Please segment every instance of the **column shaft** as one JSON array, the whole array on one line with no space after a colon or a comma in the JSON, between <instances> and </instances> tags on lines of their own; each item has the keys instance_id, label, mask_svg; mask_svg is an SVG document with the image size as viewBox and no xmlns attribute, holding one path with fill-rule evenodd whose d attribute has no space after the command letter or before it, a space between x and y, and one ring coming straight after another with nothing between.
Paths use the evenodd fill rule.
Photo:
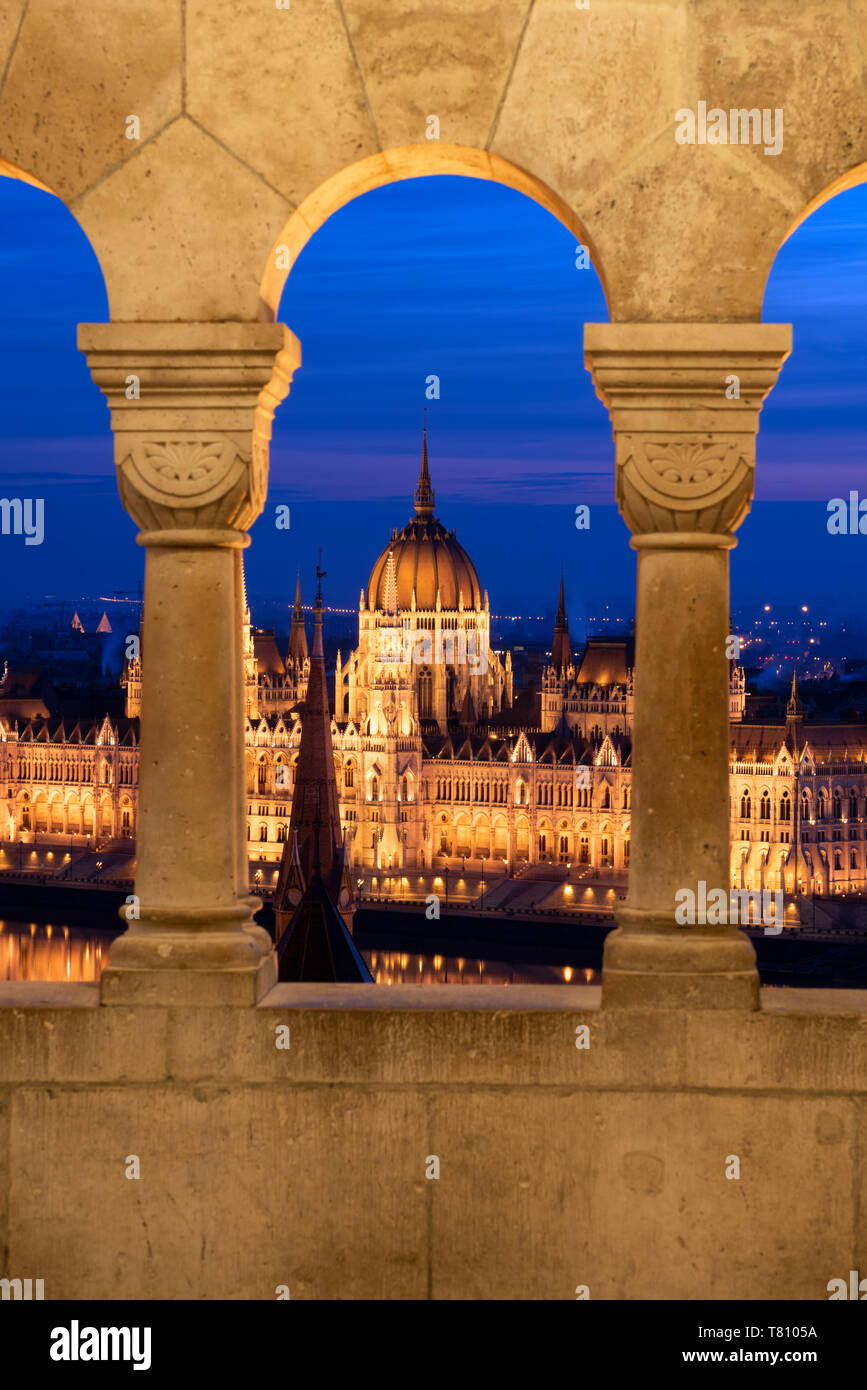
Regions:
<instances>
[{"instance_id":1,"label":"column shaft","mask_svg":"<svg viewBox=\"0 0 867 1390\"><path fill-rule=\"evenodd\" d=\"M265 506L271 419L301 358L296 340L281 325L164 323L80 325L79 342L111 406L119 489L124 505L142 529L138 539L147 551L143 629L136 893L137 905L125 932L113 945L101 982L102 1003L254 1004L277 978L270 936L251 921L257 901L249 896L245 837L244 720L241 551L248 543L246 529Z\"/></svg>"},{"instance_id":2,"label":"column shaft","mask_svg":"<svg viewBox=\"0 0 867 1390\"><path fill-rule=\"evenodd\" d=\"M735 924L697 921L702 890L728 893L730 868L728 667L729 599L728 552L752 498L759 410L791 346L791 329L782 325L718 324L587 325L584 358L611 416L616 444L617 501L638 553L632 766L633 796L628 900L617 913L618 927L606 940L603 961L603 1002L643 1007L754 1008L759 1004L754 946ZM675 915L684 889L693 893L696 916L691 925L679 925Z\"/></svg>"}]
</instances>

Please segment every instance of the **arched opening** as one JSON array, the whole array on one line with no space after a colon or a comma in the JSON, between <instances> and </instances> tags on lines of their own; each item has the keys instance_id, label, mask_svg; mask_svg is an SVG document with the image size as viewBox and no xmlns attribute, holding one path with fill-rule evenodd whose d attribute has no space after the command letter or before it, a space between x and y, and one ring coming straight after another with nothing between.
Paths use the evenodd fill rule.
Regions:
<instances>
[{"instance_id":1,"label":"arched opening","mask_svg":"<svg viewBox=\"0 0 867 1390\"><path fill-rule=\"evenodd\" d=\"M3 496L18 492L23 508L23 532L31 526L29 541L11 535L3 545L15 545L15 563L7 566L4 587L6 598L48 590L57 596L57 613L49 615L68 629L73 609L60 615L61 602L76 593L105 593L109 574L114 588L134 594L142 577L143 553L134 543L135 527L123 510L114 483L113 443L103 397L77 344L78 324L108 319L108 301L104 279L96 254L79 222L63 201L38 179L0 159L0 316L4 330L0 343L0 405L3 417ZM51 386L33 368L34 354L51 365ZM85 613L85 627L92 633L101 615ZM76 587L70 592L68 578L74 569ZM122 660L116 660L116 675L120 676ZM38 489L28 480L38 475Z\"/></svg>"},{"instance_id":2,"label":"arched opening","mask_svg":"<svg viewBox=\"0 0 867 1390\"><path fill-rule=\"evenodd\" d=\"M577 216L555 192L529 172L500 157L472 147L436 142L401 147L370 156L344 168L317 188L289 216L268 255L260 284L260 300L263 319L278 319L280 302L286 280L299 255L313 234L335 213L361 194L403 180L446 175L453 175L495 182L527 195L559 220L588 251L600 277L602 272L598 256L588 232Z\"/></svg>"}]
</instances>

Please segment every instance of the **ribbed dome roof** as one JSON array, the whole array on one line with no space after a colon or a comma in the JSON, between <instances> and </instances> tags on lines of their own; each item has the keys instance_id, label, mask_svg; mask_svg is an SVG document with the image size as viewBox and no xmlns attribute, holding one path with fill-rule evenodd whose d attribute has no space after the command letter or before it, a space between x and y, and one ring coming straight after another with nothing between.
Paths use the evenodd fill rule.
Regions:
<instances>
[{"instance_id":1,"label":"ribbed dome roof","mask_svg":"<svg viewBox=\"0 0 867 1390\"><path fill-rule=\"evenodd\" d=\"M482 591L476 571L466 551L433 514L434 497L428 469L427 446L425 433L421 471L415 495L415 515L382 551L372 570L368 587L368 607L382 609L387 607L386 582L389 554L393 555L397 587L397 609L410 610L414 589L417 609L435 610L438 589L442 608L456 610L462 593L464 608L474 608L482 603Z\"/></svg>"}]
</instances>

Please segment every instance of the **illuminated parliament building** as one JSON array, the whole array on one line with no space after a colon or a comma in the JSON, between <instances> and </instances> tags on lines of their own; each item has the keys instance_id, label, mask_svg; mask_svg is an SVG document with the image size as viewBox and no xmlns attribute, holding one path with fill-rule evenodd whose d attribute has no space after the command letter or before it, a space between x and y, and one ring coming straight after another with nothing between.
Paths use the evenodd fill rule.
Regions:
<instances>
[{"instance_id":1,"label":"illuminated parliament building","mask_svg":"<svg viewBox=\"0 0 867 1390\"><path fill-rule=\"evenodd\" d=\"M515 689L511 655L491 649L489 598L466 551L436 516L425 437L412 517L379 554L358 602L358 647L335 662L331 734L341 828L348 865L357 870L388 873L462 867L469 872L519 871L525 865L562 865L623 881L629 867L633 676L630 639L591 639L573 654L561 586L550 656L532 704ZM867 887L867 727L806 721L794 679L785 722L748 724L744 672L733 662L730 682L732 887L835 892ZM145 653L125 665L126 716L89 722L61 717L33 698L21 673L6 671L0 683L0 840L18 848L31 843L100 844L135 839L138 730ZM288 647L281 653L273 634L253 630L247 604L243 613L247 824L251 873L266 886L275 881L289 830L311 660L298 585Z\"/></svg>"}]
</instances>

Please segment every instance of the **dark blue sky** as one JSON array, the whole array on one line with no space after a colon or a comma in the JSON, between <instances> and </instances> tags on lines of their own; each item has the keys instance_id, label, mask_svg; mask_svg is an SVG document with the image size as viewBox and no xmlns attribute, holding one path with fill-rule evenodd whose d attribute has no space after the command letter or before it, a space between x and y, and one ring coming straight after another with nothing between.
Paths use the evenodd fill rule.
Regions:
<instances>
[{"instance_id":1,"label":"dark blue sky","mask_svg":"<svg viewBox=\"0 0 867 1390\"><path fill-rule=\"evenodd\" d=\"M613 504L613 451L608 420L582 365L583 323L608 319L596 272L576 269L574 237L536 204L497 184L435 176L370 192L333 216L304 249L287 283L280 314L302 341L304 364L275 422L270 507L255 526L247 564L250 595L291 596L297 564L308 579L321 544L332 603L353 603L392 527L407 520L417 471L426 377L439 375L441 399L428 402L429 443L438 514L470 551L496 612L541 612L554 603L561 563L566 569L570 613L577 619L608 602L625 612L631 606L635 558ZM4 597L95 594L137 586L143 558L116 495L107 411L75 345L76 323L106 318L106 298L98 265L81 229L59 201L27 185L0 178L0 495L46 498L46 541L26 548L20 538L2 537ZM867 484L861 448L867 419L867 189L858 188L821 208L780 251L769 282L764 318L795 324L795 350L763 412L756 502L732 558L734 600L835 602L846 615L860 611L867 538L827 536L826 500ZM577 503L592 505L590 532L573 528ZM276 531L273 507L289 502L292 529Z\"/></svg>"}]
</instances>

